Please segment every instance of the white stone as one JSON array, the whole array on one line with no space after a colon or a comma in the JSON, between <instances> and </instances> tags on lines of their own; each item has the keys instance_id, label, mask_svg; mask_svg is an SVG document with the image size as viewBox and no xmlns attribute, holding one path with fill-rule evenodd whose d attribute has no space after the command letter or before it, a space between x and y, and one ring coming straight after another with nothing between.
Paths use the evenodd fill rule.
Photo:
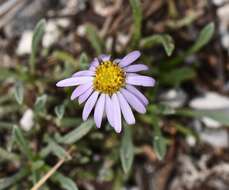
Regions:
<instances>
[{"instance_id":1,"label":"white stone","mask_svg":"<svg viewBox=\"0 0 229 190\"><path fill-rule=\"evenodd\" d=\"M31 52L32 39L33 33L32 31L25 31L22 35L19 41L18 46L16 52L16 54L20 56L23 55L30 54Z\"/></svg>"},{"instance_id":2,"label":"white stone","mask_svg":"<svg viewBox=\"0 0 229 190\"><path fill-rule=\"evenodd\" d=\"M51 21L50 21L46 23L45 32L44 37L43 35L42 43L43 47L47 47L46 48L51 46L52 45L56 42L57 42L60 36L60 32L55 22Z\"/></svg>"},{"instance_id":3,"label":"white stone","mask_svg":"<svg viewBox=\"0 0 229 190\"><path fill-rule=\"evenodd\" d=\"M163 93L160 97L162 101L163 104L167 105L172 108L177 108L182 107L187 99L187 95L185 93L182 89L171 89L165 92L163 92Z\"/></svg>"},{"instance_id":4,"label":"white stone","mask_svg":"<svg viewBox=\"0 0 229 190\"><path fill-rule=\"evenodd\" d=\"M26 131L32 130L30 129L33 127L34 123L34 114L32 110L31 109L27 109L24 113L20 121L20 124L21 128L25 130Z\"/></svg>"},{"instance_id":5,"label":"white stone","mask_svg":"<svg viewBox=\"0 0 229 190\"><path fill-rule=\"evenodd\" d=\"M194 137L190 135L186 137L186 140L188 144L192 147L196 145L196 141L195 137Z\"/></svg>"},{"instance_id":6,"label":"white stone","mask_svg":"<svg viewBox=\"0 0 229 190\"><path fill-rule=\"evenodd\" d=\"M229 98L225 96L223 96L214 92L207 92L204 96L196 98L191 101L189 105L190 107L199 110L229 110ZM204 117L200 120L202 120L206 126L213 128L217 128L223 126L217 121L215 121L215 120L208 117Z\"/></svg>"},{"instance_id":7,"label":"white stone","mask_svg":"<svg viewBox=\"0 0 229 190\"><path fill-rule=\"evenodd\" d=\"M200 139L204 142L205 142L213 146L220 148L225 148L229 146L229 137L227 131L224 129L219 129L215 130L210 130L202 131L200 134Z\"/></svg>"},{"instance_id":8,"label":"white stone","mask_svg":"<svg viewBox=\"0 0 229 190\"><path fill-rule=\"evenodd\" d=\"M229 109L229 98L225 96L223 96L217 93L213 92L207 92L203 97L199 97L194 99L190 102L190 107L194 108L195 109L205 109L209 110L210 109L214 110L215 109L225 109L225 108Z\"/></svg>"}]
</instances>

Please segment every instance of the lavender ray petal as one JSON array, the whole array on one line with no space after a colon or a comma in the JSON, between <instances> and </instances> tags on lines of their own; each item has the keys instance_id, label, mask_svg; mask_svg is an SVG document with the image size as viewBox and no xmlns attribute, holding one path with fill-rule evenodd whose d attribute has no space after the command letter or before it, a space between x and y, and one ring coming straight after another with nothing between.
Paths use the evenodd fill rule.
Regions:
<instances>
[{"instance_id":1,"label":"lavender ray petal","mask_svg":"<svg viewBox=\"0 0 229 190\"><path fill-rule=\"evenodd\" d=\"M131 92L133 94L140 100L142 101L142 102L145 106L149 104L149 101L148 100L138 89L131 85L126 85L127 90Z\"/></svg>"},{"instance_id":2,"label":"lavender ray petal","mask_svg":"<svg viewBox=\"0 0 229 190\"><path fill-rule=\"evenodd\" d=\"M129 65L139 58L141 54L140 53L139 51L133 51L128 54L123 58L121 60L119 63L120 68L121 67L125 67Z\"/></svg>"},{"instance_id":3,"label":"lavender ray petal","mask_svg":"<svg viewBox=\"0 0 229 190\"><path fill-rule=\"evenodd\" d=\"M145 71L149 69L148 66L147 66L143 64L133 64L135 65L131 65L124 68L125 71L128 72L136 72Z\"/></svg>"},{"instance_id":4,"label":"lavender ray petal","mask_svg":"<svg viewBox=\"0 0 229 190\"><path fill-rule=\"evenodd\" d=\"M86 101L93 91L93 87L90 87L86 92L79 96L78 100L79 104L81 104Z\"/></svg>"},{"instance_id":5,"label":"lavender ray petal","mask_svg":"<svg viewBox=\"0 0 229 190\"><path fill-rule=\"evenodd\" d=\"M72 77L85 76L94 76L95 74L95 72L93 71L87 70L83 70L85 71L79 71L73 74Z\"/></svg>"},{"instance_id":6,"label":"lavender ray petal","mask_svg":"<svg viewBox=\"0 0 229 190\"><path fill-rule=\"evenodd\" d=\"M155 80L151 77L139 75L127 75L126 79L126 83L129 84L143 86L147 87L151 87L155 85Z\"/></svg>"},{"instance_id":7,"label":"lavender ray petal","mask_svg":"<svg viewBox=\"0 0 229 190\"><path fill-rule=\"evenodd\" d=\"M85 92L91 87L92 87L92 82L88 82L90 83L83 84L79 86L76 88L75 89L72 94L71 96L71 100L73 100L81 95Z\"/></svg>"},{"instance_id":8,"label":"lavender ray petal","mask_svg":"<svg viewBox=\"0 0 229 190\"><path fill-rule=\"evenodd\" d=\"M118 92L117 95L119 100L120 106L122 113L123 116L127 123L128 124L130 125L135 124L135 118L132 111L130 106L129 105L126 100L120 92Z\"/></svg>"},{"instance_id":9,"label":"lavender ray petal","mask_svg":"<svg viewBox=\"0 0 229 190\"><path fill-rule=\"evenodd\" d=\"M141 113L145 113L146 111L146 109L144 105L137 97L127 90L125 89L121 89L121 92L122 94L133 109L134 109L138 112Z\"/></svg>"},{"instance_id":10,"label":"lavender ray petal","mask_svg":"<svg viewBox=\"0 0 229 190\"><path fill-rule=\"evenodd\" d=\"M114 127L113 114L114 114L112 102L110 96L106 94L105 97L105 108L106 114L109 124L113 127Z\"/></svg>"},{"instance_id":11,"label":"lavender ray petal","mask_svg":"<svg viewBox=\"0 0 229 190\"><path fill-rule=\"evenodd\" d=\"M87 83L92 81L93 79L93 77L71 77L73 78L69 78L59 81L56 85L56 86L61 87L65 87L74 86Z\"/></svg>"},{"instance_id":12,"label":"lavender ray petal","mask_svg":"<svg viewBox=\"0 0 229 190\"><path fill-rule=\"evenodd\" d=\"M83 110L82 117L84 121L87 120L87 119L91 112L97 100L99 93L100 92L95 91L89 98L86 103Z\"/></svg>"},{"instance_id":13,"label":"lavender ray petal","mask_svg":"<svg viewBox=\"0 0 229 190\"><path fill-rule=\"evenodd\" d=\"M96 104L96 106L94 112L94 118L96 125L97 128L100 128L102 121L104 111L105 105L105 94L101 94Z\"/></svg>"},{"instance_id":14,"label":"lavender ray petal","mask_svg":"<svg viewBox=\"0 0 229 190\"><path fill-rule=\"evenodd\" d=\"M118 98L116 94L113 94L111 100L113 104L114 113L113 117L114 119L114 128L117 133L120 133L122 128L121 117L121 113L120 106Z\"/></svg>"}]
</instances>

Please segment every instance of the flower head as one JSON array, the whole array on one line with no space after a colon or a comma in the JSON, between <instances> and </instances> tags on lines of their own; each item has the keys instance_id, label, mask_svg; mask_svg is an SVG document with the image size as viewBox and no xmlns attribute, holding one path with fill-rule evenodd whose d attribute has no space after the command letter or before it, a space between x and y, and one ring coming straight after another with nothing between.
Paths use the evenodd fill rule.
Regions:
<instances>
[{"instance_id":1,"label":"flower head","mask_svg":"<svg viewBox=\"0 0 229 190\"><path fill-rule=\"evenodd\" d=\"M135 86L153 87L156 81L151 77L135 74L138 72L148 70L147 66L143 64L133 64L140 56L140 51L133 51L121 59L111 60L111 57L107 55L102 55L93 60L88 70L80 71L72 75L72 77L59 81L56 85L59 87L77 86L71 96L71 101L77 98L80 104L86 101L82 116L83 120L87 120L94 107L94 118L97 128L101 127L102 120L104 115L106 116L110 125L114 128L117 133L121 132L122 126L121 117L123 116L128 125L135 124L135 118L131 109L133 109L142 114L146 112L146 107L148 104L148 100Z\"/></svg>"}]
</instances>

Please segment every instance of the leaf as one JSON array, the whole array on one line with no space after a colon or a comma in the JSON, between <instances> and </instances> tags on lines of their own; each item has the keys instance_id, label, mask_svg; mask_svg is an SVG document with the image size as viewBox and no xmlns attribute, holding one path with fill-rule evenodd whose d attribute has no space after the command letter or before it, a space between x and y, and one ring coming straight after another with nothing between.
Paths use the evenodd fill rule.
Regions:
<instances>
[{"instance_id":1,"label":"leaf","mask_svg":"<svg viewBox=\"0 0 229 190\"><path fill-rule=\"evenodd\" d=\"M130 170L132 166L134 157L134 146L132 140L131 132L131 128L127 126L126 125L124 132L124 134L122 138L120 152L120 156L122 167L125 173L128 173Z\"/></svg>"},{"instance_id":2,"label":"leaf","mask_svg":"<svg viewBox=\"0 0 229 190\"><path fill-rule=\"evenodd\" d=\"M98 32L94 26L92 25L87 25L86 30L86 35L92 46L95 50L97 55L102 54L104 47L104 46L101 39L97 34L98 34Z\"/></svg>"},{"instance_id":3,"label":"leaf","mask_svg":"<svg viewBox=\"0 0 229 190\"><path fill-rule=\"evenodd\" d=\"M196 41L189 51L191 54L196 52L198 51L209 42L212 38L215 30L215 26L214 23L210 23L204 27L201 31Z\"/></svg>"},{"instance_id":4,"label":"leaf","mask_svg":"<svg viewBox=\"0 0 229 190\"><path fill-rule=\"evenodd\" d=\"M56 174L52 176L53 180L59 182L62 188L66 190L78 190L78 188L73 180L65 176L64 176L60 173L56 173Z\"/></svg>"},{"instance_id":5,"label":"leaf","mask_svg":"<svg viewBox=\"0 0 229 190\"><path fill-rule=\"evenodd\" d=\"M55 107L55 112L58 118L61 119L63 118L65 111L65 104L62 104Z\"/></svg>"},{"instance_id":6,"label":"leaf","mask_svg":"<svg viewBox=\"0 0 229 190\"><path fill-rule=\"evenodd\" d=\"M76 65L76 61L75 59L70 53L62 51L54 51L52 55L52 57L53 57L57 60L64 62L66 62L73 65Z\"/></svg>"},{"instance_id":7,"label":"leaf","mask_svg":"<svg viewBox=\"0 0 229 190\"><path fill-rule=\"evenodd\" d=\"M187 67L182 67L184 68L180 68L170 71L171 72L167 72L162 75L161 76L161 82L163 82L170 85L180 85L182 82L193 79L196 75L195 70L194 72L193 68Z\"/></svg>"},{"instance_id":8,"label":"leaf","mask_svg":"<svg viewBox=\"0 0 229 190\"><path fill-rule=\"evenodd\" d=\"M157 157L159 160L163 160L164 157L166 152L166 143L164 138L161 134L160 132L159 134L155 134L154 137L154 144L153 142L154 146L155 152L157 156Z\"/></svg>"},{"instance_id":9,"label":"leaf","mask_svg":"<svg viewBox=\"0 0 229 190\"><path fill-rule=\"evenodd\" d=\"M19 127L15 126L14 125L13 132L14 138L16 143L17 143L21 151L26 155L29 160L33 161L33 155L31 150L29 146L28 147L29 143L26 140L22 133L21 129Z\"/></svg>"},{"instance_id":10,"label":"leaf","mask_svg":"<svg viewBox=\"0 0 229 190\"><path fill-rule=\"evenodd\" d=\"M18 183L25 177L29 174L29 169L27 167L23 167L19 172L10 177L1 178L0 181L0 190L9 189L9 187L17 183Z\"/></svg>"},{"instance_id":11,"label":"leaf","mask_svg":"<svg viewBox=\"0 0 229 190\"><path fill-rule=\"evenodd\" d=\"M78 127L62 137L58 136L56 138L59 143L70 144L72 144L79 140L84 136L91 130L93 125L94 125L93 120L91 120L91 119L83 123Z\"/></svg>"},{"instance_id":12,"label":"leaf","mask_svg":"<svg viewBox=\"0 0 229 190\"><path fill-rule=\"evenodd\" d=\"M204 117L208 117L219 122L220 123L226 126L229 126L229 112L224 110L195 110L185 109L181 109L177 111L176 114L191 117L201 118Z\"/></svg>"},{"instance_id":13,"label":"leaf","mask_svg":"<svg viewBox=\"0 0 229 190\"><path fill-rule=\"evenodd\" d=\"M30 58L30 62L31 72L34 73L35 69L35 58L37 51L39 43L41 40L45 31L45 20L43 19L39 21L36 26L33 33L32 42L32 52Z\"/></svg>"},{"instance_id":14,"label":"leaf","mask_svg":"<svg viewBox=\"0 0 229 190\"><path fill-rule=\"evenodd\" d=\"M15 85L14 94L16 101L20 104L22 104L23 101L24 91L23 85L21 81L17 81Z\"/></svg>"},{"instance_id":15,"label":"leaf","mask_svg":"<svg viewBox=\"0 0 229 190\"><path fill-rule=\"evenodd\" d=\"M171 36L167 34L161 34L163 35L156 34L158 35L153 35L142 39L140 45L143 48L150 48L154 46L159 44L163 45L164 48L167 55L170 56L171 56L175 48L175 45L173 40Z\"/></svg>"},{"instance_id":16,"label":"leaf","mask_svg":"<svg viewBox=\"0 0 229 190\"><path fill-rule=\"evenodd\" d=\"M139 41L141 37L142 21L142 13L141 4L139 0L129 0L130 5L131 5L133 17L134 23L134 28L132 36L132 47L135 48L133 47L138 47Z\"/></svg>"},{"instance_id":17,"label":"leaf","mask_svg":"<svg viewBox=\"0 0 229 190\"><path fill-rule=\"evenodd\" d=\"M165 139L162 135L161 129L159 125L159 122L157 117L153 117L153 121L152 121L154 128L154 133L153 142L154 148L156 155L159 160L163 160L164 157L166 153L167 148L166 145Z\"/></svg>"},{"instance_id":18,"label":"leaf","mask_svg":"<svg viewBox=\"0 0 229 190\"><path fill-rule=\"evenodd\" d=\"M79 62L80 64L80 68L83 69L83 70L88 68L89 60L87 55L85 54L87 53L82 53L80 56Z\"/></svg>"},{"instance_id":19,"label":"leaf","mask_svg":"<svg viewBox=\"0 0 229 190\"><path fill-rule=\"evenodd\" d=\"M47 101L47 95L44 95L37 97L34 107L35 107L35 112L43 112L45 109L45 105Z\"/></svg>"}]
</instances>

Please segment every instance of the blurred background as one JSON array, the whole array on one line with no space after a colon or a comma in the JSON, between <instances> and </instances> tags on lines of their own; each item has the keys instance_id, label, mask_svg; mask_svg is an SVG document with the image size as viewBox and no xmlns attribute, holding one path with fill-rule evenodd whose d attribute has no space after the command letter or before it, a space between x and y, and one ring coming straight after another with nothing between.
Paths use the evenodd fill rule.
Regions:
<instances>
[{"instance_id":1,"label":"blurred background","mask_svg":"<svg viewBox=\"0 0 229 190\"><path fill-rule=\"evenodd\" d=\"M229 190L229 184L229 49L229 0L90 0L0 0L0 172L0 189L21 190L31 189L52 168L60 161L63 161L60 168L50 176L40 189L47 190L123 190ZM142 54L140 60L151 68L146 74L156 78L157 86L151 89L142 89L150 102L146 115L135 114L137 122L134 126L125 126L122 134L116 134L104 120L103 127L98 131L90 118L86 123L81 120L82 105L69 99L73 88L59 89L55 86L57 81L70 76L76 71L86 69L93 58L103 53L111 54L114 59L136 49L140 50Z\"/></svg>"}]
</instances>

